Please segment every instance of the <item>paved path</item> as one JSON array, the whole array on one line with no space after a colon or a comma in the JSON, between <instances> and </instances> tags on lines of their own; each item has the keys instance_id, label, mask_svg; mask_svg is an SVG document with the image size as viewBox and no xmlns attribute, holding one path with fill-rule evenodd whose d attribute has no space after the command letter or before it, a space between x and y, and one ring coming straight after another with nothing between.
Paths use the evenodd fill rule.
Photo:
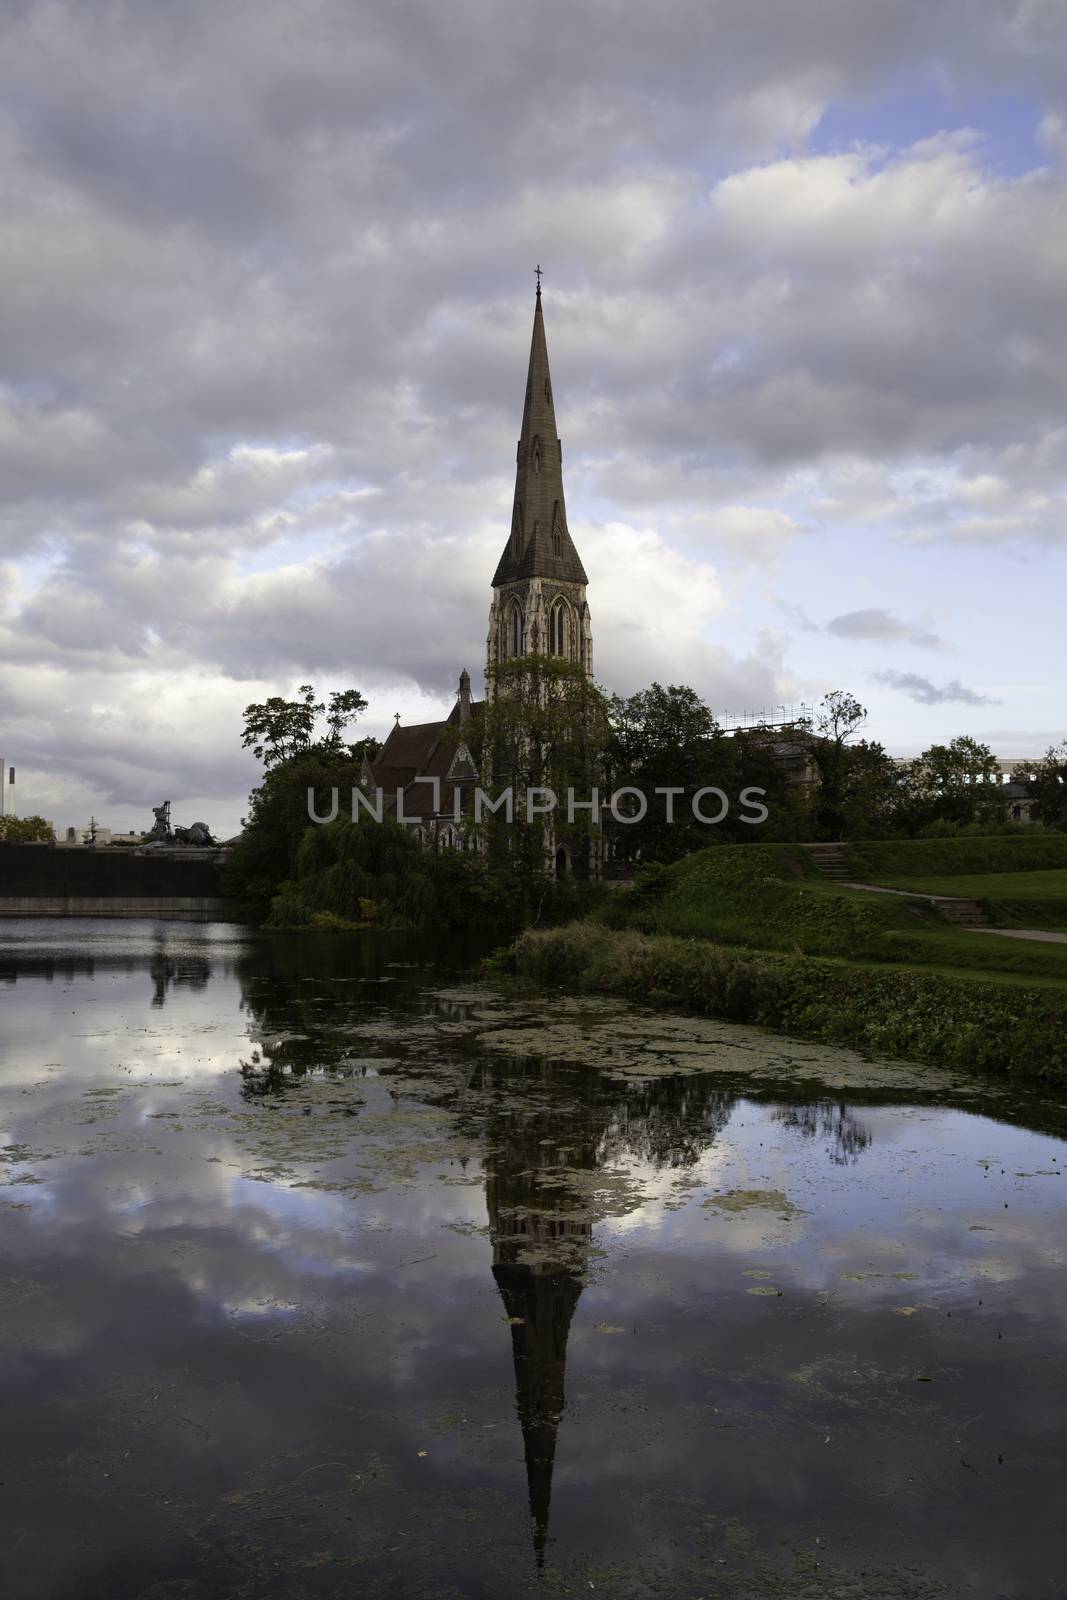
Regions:
<instances>
[{"instance_id":1,"label":"paved path","mask_svg":"<svg viewBox=\"0 0 1067 1600\"><path fill-rule=\"evenodd\" d=\"M1067 943L1067 933L1045 930L1010 929L993 927L965 927L963 931L1041 942ZM902 896L907 898L924 900L934 904L942 902L952 903L961 897L935 895L847 881L843 886L852 889Z\"/></svg>"},{"instance_id":2,"label":"paved path","mask_svg":"<svg viewBox=\"0 0 1067 1600\"><path fill-rule=\"evenodd\" d=\"M942 900L951 900L958 897L933 895L928 893L902 890L856 882L845 882L842 886L853 889L900 896L912 899L920 899L935 903Z\"/></svg>"}]
</instances>

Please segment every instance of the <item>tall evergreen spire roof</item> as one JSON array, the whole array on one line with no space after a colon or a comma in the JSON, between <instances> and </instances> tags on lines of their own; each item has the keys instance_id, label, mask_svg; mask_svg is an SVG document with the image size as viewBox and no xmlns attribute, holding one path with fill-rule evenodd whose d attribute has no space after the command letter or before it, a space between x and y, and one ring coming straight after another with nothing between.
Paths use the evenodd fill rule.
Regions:
<instances>
[{"instance_id":1,"label":"tall evergreen spire roof","mask_svg":"<svg viewBox=\"0 0 1067 1600\"><path fill-rule=\"evenodd\" d=\"M553 578L584 584L588 582L582 563L568 531L562 479L562 451L555 420L554 403L543 318L540 285L538 281L521 436L518 443L516 481L511 533L493 579L493 586L531 577Z\"/></svg>"}]
</instances>

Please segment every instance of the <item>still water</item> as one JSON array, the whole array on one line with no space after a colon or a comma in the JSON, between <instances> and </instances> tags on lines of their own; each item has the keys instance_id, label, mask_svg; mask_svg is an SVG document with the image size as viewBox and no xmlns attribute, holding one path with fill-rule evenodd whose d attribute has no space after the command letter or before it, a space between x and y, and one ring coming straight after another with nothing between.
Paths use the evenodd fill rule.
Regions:
<instances>
[{"instance_id":1,"label":"still water","mask_svg":"<svg viewBox=\"0 0 1067 1600\"><path fill-rule=\"evenodd\" d=\"M382 937L270 939L233 927L61 921L0 923L0 1593L12 1600L192 1600L210 1597L660 1596L712 1600L1067 1596L1067 1177L1067 1101L702 1020L590 1001L505 997L477 979L476 953Z\"/></svg>"}]
</instances>

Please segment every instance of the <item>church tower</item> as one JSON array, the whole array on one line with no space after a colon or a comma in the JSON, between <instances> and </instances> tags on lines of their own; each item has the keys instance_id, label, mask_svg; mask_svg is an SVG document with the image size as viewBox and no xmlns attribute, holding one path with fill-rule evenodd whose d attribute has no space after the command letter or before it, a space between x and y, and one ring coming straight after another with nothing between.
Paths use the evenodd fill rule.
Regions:
<instances>
[{"instance_id":1,"label":"church tower","mask_svg":"<svg viewBox=\"0 0 1067 1600\"><path fill-rule=\"evenodd\" d=\"M491 698L494 671L499 663L516 656L551 655L579 664L588 676L592 676L592 634L586 595L587 577L568 530L562 479L562 447L556 428L554 404L538 279L521 436L518 442L516 484L510 536L494 573L487 648L487 693Z\"/></svg>"}]
</instances>

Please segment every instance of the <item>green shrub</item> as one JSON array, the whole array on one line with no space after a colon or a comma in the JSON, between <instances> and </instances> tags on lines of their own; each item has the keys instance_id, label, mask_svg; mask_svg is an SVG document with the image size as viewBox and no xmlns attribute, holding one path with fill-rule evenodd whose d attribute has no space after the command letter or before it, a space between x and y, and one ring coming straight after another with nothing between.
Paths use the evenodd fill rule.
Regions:
<instances>
[{"instance_id":1,"label":"green shrub","mask_svg":"<svg viewBox=\"0 0 1067 1600\"><path fill-rule=\"evenodd\" d=\"M588 920L552 930L528 931L517 940L508 959L516 973L546 986L605 992L648 1003L677 1006L728 1019L757 1023L826 1042L845 1044L873 1053L932 1061L958 1067L1067 1078L1067 996L1029 986L985 985L963 978L727 949L705 942L606 929L602 924Z\"/></svg>"}]
</instances>

